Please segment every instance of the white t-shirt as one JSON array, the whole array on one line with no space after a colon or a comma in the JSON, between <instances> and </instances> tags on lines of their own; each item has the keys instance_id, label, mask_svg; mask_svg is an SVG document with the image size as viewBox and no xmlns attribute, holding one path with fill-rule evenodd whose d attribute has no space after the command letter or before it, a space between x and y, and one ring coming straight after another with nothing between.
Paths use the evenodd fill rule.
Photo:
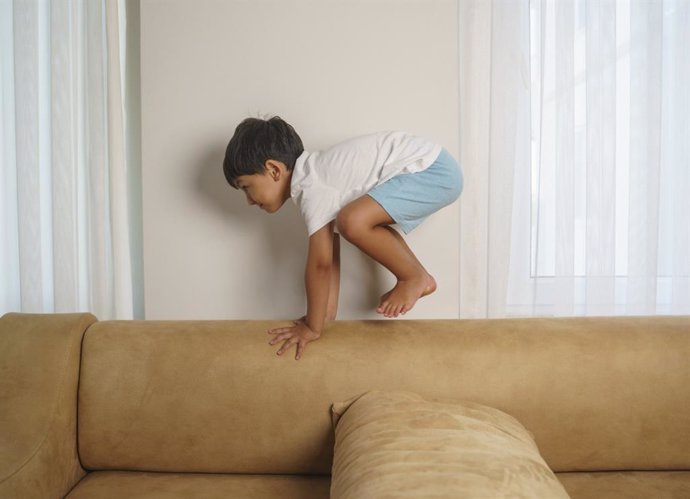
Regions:
<instances>
[{"instance_id":1,"label":"white t-shirt","mask_svg":"<svg viewBox=\"0 0 690 499\"><path fill-rule=\"evenodd\" d=\"M306 223L309 236L336 218L339 211L347 204L365 194L373 188L399 174L423 171L435 161L442 150L441 146L426 139L401 132L386 131L354 138L336 145L324 151L310 152L304 151L296 161L291 180L291 197L299 208Z\"/></svg>"}]
</instances>

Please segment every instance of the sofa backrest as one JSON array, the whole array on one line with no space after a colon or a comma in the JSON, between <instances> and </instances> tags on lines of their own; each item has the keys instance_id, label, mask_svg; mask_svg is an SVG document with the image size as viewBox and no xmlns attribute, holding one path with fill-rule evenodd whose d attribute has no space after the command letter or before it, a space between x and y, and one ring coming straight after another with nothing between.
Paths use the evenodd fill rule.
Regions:
<instances>
[{"instance_id":1,"label":"sofa backrest","mask_svg":"<svg viewBox=\"0 0 690 499\"><path fill-rule=\"evenodd\" d=\"M543 456L554 471L690 469L690 317L397 321L341 321L330 326L319 341L309 344L301 361L294 361L294 352L277 358L266 331L277 322L243 321L112 321L93 324L84 336L78 407L79 453L85 468L193 472L328 474L331 466L333 440L329 409L331 404L373 389L409 390L424 396L474 401L501 409L517 418L533 434Z\"/></svg>"}]
</instances>

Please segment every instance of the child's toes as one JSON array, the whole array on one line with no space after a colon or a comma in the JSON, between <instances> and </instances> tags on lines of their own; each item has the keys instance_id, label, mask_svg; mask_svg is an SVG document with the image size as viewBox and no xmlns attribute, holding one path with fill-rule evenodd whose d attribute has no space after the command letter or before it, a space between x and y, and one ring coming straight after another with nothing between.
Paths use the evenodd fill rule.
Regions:
<instances>
[{"instance_id":1,"label":"child's toes","mask_svg":"<svg viewBox=\"0 0 690 499\"><path fill-rule=\"evenodd\" d=\"M379 304L376 310L377 312L381 314L385 314L385 310L390 304L388 299L391 294L392 291L390 291L381 296Z\"/></svg>"}]
</instances>

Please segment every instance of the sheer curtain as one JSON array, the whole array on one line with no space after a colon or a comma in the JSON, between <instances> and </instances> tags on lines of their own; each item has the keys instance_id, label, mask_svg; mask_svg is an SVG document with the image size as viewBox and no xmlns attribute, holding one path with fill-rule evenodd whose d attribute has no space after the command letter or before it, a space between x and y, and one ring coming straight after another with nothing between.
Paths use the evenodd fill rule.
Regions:
<instances>
[{"instance_id":1,"label":"sheer curtain","mask_svg":"<svg viewBox=\"0 0 690 499\"><path fill-rule=\"evenodd\" d=\"M476 181L472 196L465 197L462 208L461 311L462 316L690 314L690 50L690 3L684 0L490 1L460 2L462 150L469 186Z\"/></svg>"},{"instance_id":2,"label":"sheer curtain","mask_svg":"<svg viewBox=\"0 0 690 499\"><path fill-rule=\"evenodd\" d=\"M0 196L0 220L2 236L0 247L0 311L47 312L91 311L101 319L132 317L134 310L128 179L124 125L123 69L125 53L121 46L125 23L122 4L115 0L85 2L33 0L16 1L0 0L0 36L2 41L0 111L0 151L2 162Z\"/></svg>"},{"instance_id":3,"label":"sheer curtain","mask_svg":"<svg viewBox=\"0 0 690 499\"><path fill-rule=\"evenodd\" d=\"M460 159L465 175L465 186L461 198L460 261L460 316L469 318L498 317L505 315L509 271L511 263L511 231L514 200L530 194L519 190L525 187L515 175L529 166L530 157L529 102L530 97L529 4L526 0L464 0L459 2L460 85Z\"/></svg>"}]
</instances>

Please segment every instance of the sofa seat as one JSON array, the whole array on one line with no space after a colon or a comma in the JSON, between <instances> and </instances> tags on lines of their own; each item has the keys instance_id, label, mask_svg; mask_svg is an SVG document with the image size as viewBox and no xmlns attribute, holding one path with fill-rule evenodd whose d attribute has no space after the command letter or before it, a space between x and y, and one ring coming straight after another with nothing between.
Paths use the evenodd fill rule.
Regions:
<instances>
[{"instance_id":1,"label":"sofa seat","mask_svg":"<svg viewBox=\"0 0 690 499\"><path fill-rule=\"evenodd\" d=\"M277 498L286 499L329 499L330 477L324 476L219 474L203 473L166 473L119 471L96 471L89 474L77 484L73 490L67 495L65 499L187 499L191 498L202 499L230 498L257 499Z\"/></svg>"},{"instance_id":2,"label":"sofa seat","mask_svg":"<svg viewBox=\"0 0 690 499\"><path fill-rule=\"evenodd\" d=\"M90 473L67 495L65 499L120 499L124 497L131 499L208 499L222 497L241 497L245 499L279 498L284 499L329 499L330 476L268 475L245 475L190 473L166 473L115 471L98 471ZM662 472L626 471L622 472L577 472L556 474L572 499L687 499L690 495L690 471Z\"/></svg>"},{"instance_id":3,"label":"sofa seat","mask_svg":"<svg viewBox=\"0 0 690 499\"><path fill-rule=\"evenodd\" d=\"M647 471L621 471L619 472L585 472L557 473L556 475L572 499L592 499L596 498L611 499L684 499L690 498L690 471L663 471L659 472Z\"/></svg>"}]
</instances>

